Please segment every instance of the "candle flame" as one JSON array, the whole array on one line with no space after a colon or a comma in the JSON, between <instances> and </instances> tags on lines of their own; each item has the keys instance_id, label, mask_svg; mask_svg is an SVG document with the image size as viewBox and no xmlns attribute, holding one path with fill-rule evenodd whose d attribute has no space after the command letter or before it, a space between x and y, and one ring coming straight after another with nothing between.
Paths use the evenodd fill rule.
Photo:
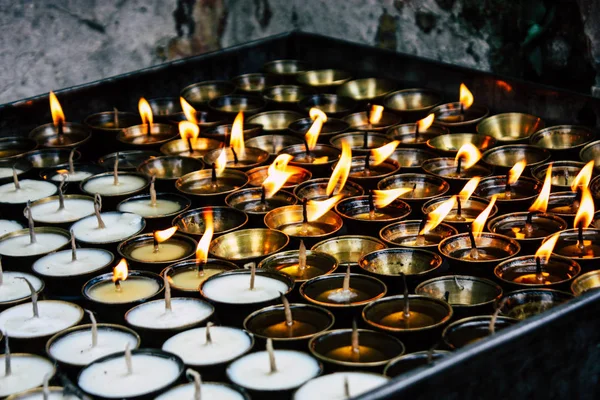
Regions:
<instances>
[{"instance_id":1,"label":"candle flame","mask_svg":"<svg viewBox=\"0 0 600 400\"><path fill-rule=\"evenodd\" d=\"M294 173L294 169L288 167L288 164L294 156L287 154L280 154L268 168L268 175L262 185L265 191L265 197L270 198L276 194L285 184Z\"/></svg>"},{"instance_id":2,"label":"candle flame","mask_svg":"<svg viewBox=\"0 0 600 400\"><path fill-rule=\"evenodd\" d=\"M180 103L184 114L187 120L188 121L194 124L198 124L198 121L196 116L196 112L195 108L191 105L182 97L180 97Z\"/></svg>"},{"instance_id":3,"label":"candle flame","mask_svg":"<svg viewBox=\"0 0 600 400\"><path fill-rule=\"evenodd\" d=\"M312 164L323 164L328 162L329 160L328 156L321 156L323 157L318 157L314 159Z\"/></svg>"},{"instance_id":4,"label":"candle flame","mask_svg":"<svg viewBox=\"0 0 600 400\"><path fill-rule=\"evenodd\" d=\"M540 260L544 260L545 263L547 263L551 256L553 250L559 238L559 234L557 233L552 235L545 241L544 241L535 254L535 258L540 258Z\"/></svg>"},{"instance_id":5,"label":"candle flame","mask_svg":"<svg viewBox=\"0 0 600 400\"><path fill-rule=\"evenodd\" d=\"M243 120L244 122L243 112L239 112L236 117L233 123L231 133L230 141L230 145L240 157L244 154L245 150L244 136L243 131Z\"/></svg>"},{"instance_id":6,"label":"candle flame","mask_svg":"<svg viewBox=\"0 0 600 400\"><path fill-rule=\"evenodd\" d=\"M543 185L539 195L529 209L530 212L539 212L543 213L546 212L550 195L551 190L552 178L552 164L550 164L547 169Z\"/></svg>"},{"instance_id":7,"label":"candle flame","mask_svg":"<svg viewBox=\"0 0 600 400\"><path fill-rule=\"evenodd\" d=\"M588 187L592 177L593 173L594 164L596 163L592 160L585 165L577 175L571 185L572 192L577 192L578 187Z\"/></svg>"},{"instance_id":8,"label":"candle flame","mask_svg":"<svg viewBox=\"0 0 600 400\"><path fill-rule=\"evenodd\" d=\"M493 195L488 205L477 217L472 223L471 227L473 233L476 238L480 237L483 230L486 222L494 206L497 199L497 195Z\"/></svg>"},{"instance_id":9,"label":"candle flame","mask_svg":"<svg viewBox=\"0 0 600 400\"><path fill-rule=\"evenodd\" d=\"M479 150L476 146L471 143L466 143L459 149L455 158L455 165L457 165L460 158L462 158L462 169L468 169L475 165L479 161L482 156L481 152Z\"/></svg>"},{"instance_id":10,"label":"candle flame","mask_svg":"<svg viewBox=\"0 0 600 400\"><path fill-rule=\"evenodd\" d=\"M49 94L50 108L53 122L54 126L58 126L60 124L65 122L65 117L61 106L55 94L51 91Z\"/></svg>"},{"instance_id":11,"label":"candle flame","mask_svg":"<svg viewBox=\"0 0 600 400\"><path fill-rule=\"evenodd\" d=\"M476 189L481 179L480 177L473 177L468 181L460 192L459 195L462 201L466 201L471 197L473 193Z\"/></svg>"},{"instance_id":12,"label":"candle flame","mask_svg":"<svg viewBox=\"0 0 600 400\"><path fill-rule=\"evenodd\" d=\"M412 191L412 188L395 188L397 189L381 190L373 190L374 198L374 204L377 208L381 208L385 207L390 204L399 197L403 195Z\"/></svg>"},{"instance_id":13,"label":"candle flame","mask_svg":"<svg viewBox=\"0 0 600 400\"><path fill-rule=\"evenodd\" d=\"M215 162L215 168L217 176L220 176L224 171L226 167L227 163L227 153L225 149L226 148L222 148L220 153Z\"/></svg>"},{"instance_id":14,"label":"candle flame","mask_svg":"<svg viewBox=\"0 0 600 400\"><path fill-rule=\"evenodd\" d=\"M345 139L342 143L342 150L340 158L329 180L326 189L326 193L328 197L334 192L335 188L339 185L338 193L342 191L344 187L350 172L352 163L352 153L351 146Z\"/></svg>"},{"instance_id":15,"label":"candle flame","mask_svg":"<svg viewBox=\"0 0 600 400\"><path fill-rule=\"evenodd\" d=\"M339 200L341 200L343 196L339 194L328 199L320 201L312 200L307 201L307 218L310 223L317 220L320 218L335 206Z\"/></svg>"},{"instance_id":16,"label":"candle flame","mask_svg":"<svg viewBox=\"0 0 600 400\"><path fill-rule=\"evenodd\" d=\"M594 211L594 202L590 191L588 187L583 187L581 199L579 208L576 214L574 221L574 228L583 227L584 229L589 227L593 219Z\"/></svg>"},{"instance_id":17,"label":"candle flame","mask_svg":"<svg viewBox=\"0 0 600 400\"><path fill-rule=\"evenodd\" d=\"M384 109L384 107L380 105L372 105L369 117L369 122L371 125L375 125L379 123L382 117Z\"/></svg>"},{"instance_id":18,"label":"candle flame","mask_svg":"<svg viewBox=\"0 0 600 400\"><path fill-rule=\"evenodd\" d=\"M459 101L462 105L464 110L466 110L470 107L471 107L474 101L474 96L464 83L461 83L460 87L459 100Z\"/></svg>"},{"instance_id":19,"label":"candle flame","mask_svg":"<svg viewBox=\"0 0 600 400\"><path fill-rule=\"evenodd\" d=\"M178 228L175 226L172 227L164 230L159 231L155 231L153 234L155 239L158 243L161 243L167 240L173 236L176 232Z\"/></svg>"},{"instance_id":20,"label":"candle flame","mask_svg":"<svg viewBox=\"0 0 600 400\"><path fill-rule=\"evenodd\" d=\"M435 116L432 112L432 114L430 114L426 117L416 122L417 123L419 132L421 132L425 131L432 125L434 121Z\"/></svg>"},{"instance_id":21,"label":"candle flame","mask_svg":"<svg viewBox=\"0 0 600 400\"><path fill-rule=\"evenodd\" d=\"M124 281L127 279L128 275L128 265L126 259L123 258L114 268L113 270L113 274L112 281L115 282L120 281Z\"/></svg>"},{"instance_id":22,"label":"candle flame","mask_svg":"<svg viewBox=\"0 0 600 400\"><path fill-rule=\"evenodd\" d=\"M142 120L143 124L147 124L152 125L153 121L153 114L152 109L150 105L146 99L142 97L139 101L138 106L139 113Z\"/></svg>"},{"instance_id":23,"label":"candle flame","mask_svg":"<svg viewBox=\"0 0 600 400\"><path fill-rule=\"evenodd\" d=\"M313 150L316 145L323 125L327 120L327 116L322 110L313 107L309 111L310 118L313 120L313 123L305 135L305 139L309 150Z\"/></svg>"},{"instance_id":24,"label":"candle flame","mask_svg":"<svg viewBox=\"0 0 600 400\"><path fill-rule=\"evenodd\" d=\"M428 219L423 229L419 233L419 235L423 235L429 232L439 225L456 205L457 203L457 196L452 196L447 200L441 203L437 208L427 214Z\"/></svg>"},{"instance_id":25,"label":"candle flame","mask_svg":"<svg viewBox=\"0 0 600 400\"><path fill-rule=\"evenodd\" d=\"M384 162L389 156L393 154L400 142L396 140L385 145L375 149L371 149L371 154L372 160L370 164L376 166Z\"/></svg>"},{"instance_id":26,"label":"candle flame","mask_svg":"<svg viewBox=\"0 0 600 400\"><path fill-rule=\"evenodd\" d=\"M508 175L508 184L512 185L516 183L523 172L527 164L525 160L520 160L522 161L519 161L509 170Z\"/></svg>"},{"instance_id":27,"label":"candle flame","mask_svg":"<svg viewBox=\"0 0 600 400\"><path fill-rule=\"evenodd\" d=\"M208 258L208 254L211 241L214 233L213 214L212 210L208 208L203 214L204 223L205 227L204 233L199 241L196 251L196 261L200 263L206 263Z\"/></svg>"},{"instance_id":28,"label":"candle flame","mask_svg":"<svg viewBox=\"0 0 600 400\"><path fill-rule=\"evenodd\" d=\"M178 125L179 132L180 136L183 141L187 141L189 137L191 140L193 146L199 135L199 126L189 121L180 121Z\"/></svg>"}]
</instances>

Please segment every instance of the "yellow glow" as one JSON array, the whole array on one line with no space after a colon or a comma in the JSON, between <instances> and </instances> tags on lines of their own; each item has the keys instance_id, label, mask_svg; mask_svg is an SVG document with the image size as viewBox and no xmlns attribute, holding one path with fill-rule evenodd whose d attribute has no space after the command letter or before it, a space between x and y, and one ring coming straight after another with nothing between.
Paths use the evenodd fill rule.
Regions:
<instances>
[{"instance_id":1,"label":"yellow glow","mask_svg":"<svg viewBox=\"0 0 600 400\"><path fill-rule=\"evenodd\" d=\"M545 260L545 263L547 263L557 242L559 237L558 232L549 237L539 248L535 253L535 257Z\"/></svg>"},{"instance_id":2,"label":"yellow glow","mask_svg":"<svg viewBox=\"0 0 600 400\"><path fill-rule=\"evenodd\" d=\"M142 97L139 101L138 106L139 113L142 120L143 124L147 124L152 125L153 121L153 113L150 105L146 99Z\"/></svg>"},{"instance_id":3,"label":"yellow glow","mask_svg":"<svg viewBox=\"0 0 600 400\"><path fill-rule=\"evenodd\" d=\"M462 105L464 110L465 110L472 106L472 105L474 101L474 97L471 92L464 83L461 83L460 87L459 100Z\"/></svg>"},{"instance_id":4,"label":"yellow glow","mask_svg":"<svg viewBox=\"0 0 600 400\"><path fill-rule=\"evenodd\" d=\"M231 132L230 143L230 148L231 146L240 158L245 152L245 147L243 129L243 112L239 112L236 117L233 123Z\"/></svg>"},{"instance_id":5,"label":"yellow glow","mask_svg":"<svg viewBox=\"0 0 600 400\"><path fill-rule=\"evenodd\" d=\"M419 235L423 235L429 232L439 225L456 205L457 203L457 196L453 196L447 200L442 203L434 210L430 212L427 216L427 221L423 229L419 233Z\"/></svg>"},{"instance_id":6,"label":"yellow glow","mask_svg":"<svg viewBox=\"0 0 600 400\"><path fill-rule=\"evenodd\" d=\"M380 164L384 162L396 149L400 142L396 140L385 145L375 149L371 149L371 155L372 159L371 164L375 166Z\"/></svg>"},{"instance_id":7,"label":"yellow glow","mask_svg":"<svg viewBox=\"0 0 600 400\"><path fill-rule=\"evenodd\" d=\"M475 237L480 237L483 230L486 222L494 206L497 199L497 195L494 195L490 200L490 202L486 208L482 211L472 223L472 231Z\"/></svg>"},{"instance_id":8,"label":"yellow glow","mask_svg":"<svg viewBox=\"0 0 600 400\"><path fill-rule=\"evenodd\" d=\"M462 163L461 165L463 169L468 169L475 165L480 159L482 155L477 147L471 143L465 143L459 150L455 158L455 163L457 166L459 158L462 158Z\"/></svg>"},{"instance_id":9,"label":"yellow glow","mask_svg":"<svg viewBox=\"0 0 600 400\"><path fill-rule=\"evenodd\" d=\"M326 193L328 197L334 192L335 188L339 185L338 193L342 191L344 187L348 177L351 169L352 159L352 153L350 144L346 141L342 141L342 152L339 160L327 184Z\"/></svg>"},{"instance_id":10,"label":"yellow glow","mask_svg":"<svg viewBox=\"0 0 600 400\"><path fill-rule=\"evenodd\" d=\"M175 226L172 227L164 230L159 231L155 231L153 234L155 239L158 243L161 243L167 240L173 236L176 232L178 228Z\"/></svg>"},{"instance_id":11,"label":"yellow glow","mask_svg":"<svg viewBox=\"0 0 600 400\"><path fill-rule=\"evenodd\" d=\"M294 170L286 166L293 157L287 154L282 154L277 157L268 169L268 175L262 185L265 191L265 197L270 198L276 194L285 184L290 177L294 174Z\"/></svg>"},{"instance_id":12,"label":"yellow glow","mask_svg":"<svg viewBox=\"0 0 600 400\"><path fill-rule=\"evenodd\" d=\"M188 121L194 124L198 124L198 121L196 115L196 111L193 106L192 106L182 97L180 97L180 103L184 114L187 120Z\"/></svg>"},{"instance_id":13,"label":"yellow glow","mask_svg":"<svg viewBox=\"0 0 600 400\"><path fill-rule=\"evenodd\" d=\"M328 199L320 201L312 200L307 201L307 218L309 222L316 221L330 210L342 199L342 195L338 194Z\"/></svg>"},{"instance_id":14,"label":"yellow glow","mask_svg":"<svg viewBox=\"0 0 600 400\"><path fill-rule=\"evenodd\" d=\"M217 175L221 175L225 169L227 164L227 153L225 149L226 148L222 148L220 153L218 157L215 162L215 170Z\"/></svg>"},{"instance_id":15,"label":"yellow glow","mask_svg":"<svg viewBox=\"0 0 600 400\"><path fill-rule=\"evenodd\" d=\"M417 122L419 132L421 132L425 131L432 125L434 121L435 116L432 112L432 114L430 114L426 117L418 121Z\"/></svg>"},{"instance_id":16,"label":"yellow glow","mask_svg":"<svg viewBox=\"0 0 600 400\"><path fill-rule=\"evenodd\" d=\"M186 140L191 139L193 145L199 135L199 126L189 121L179 121L178 128L180 136L183 141L188 141Z\"/></svg>"},{"instance_id":17,"label":"yellow glow","mask_svg":"<svg viewBox=\"0 0 600 400\"><path fill-rule=\"evenodd\" d=\"M481 178L479 177L472 177L467 183L460 192L459 195L461 199L461 200L466 201L471 197L473 193L476 189L479 183Z\"/></svg>"},{"instance_id":18,"label":"yellow glow","mask_svg":"<svg viewBox=\"0 0 600 400\"><path fill-rule=\"evenodd\" d=\"M551 190L552 178L552 164L550 164L547 169L543 185L539 195L529 209L530 212L538 212L545 213L547 209L550 194Z\"/></svg>"},{"instance_id":19,"label":"yellow glow","mask_svg":"<svg viewBox=\"0 0 600 400\"><path fill-rule=\"evenodd\" d=\"M592 222L595 209L594 208L594 202L590 191L588 187L583 187L583 189L579 208L576 214L574 221L574 228L578 228L580 225L584 228L588 228Z\"/></svg>"},{"instance_id":20,"label":"yellow glow","mask_svg":"<svg viewBox=\"0 0 600 400\"><path fill-rule=\"evenodd\" d=\"M396 188L398 189L380 190L373 190L374 198L374 204L376 208L381 208L385 207L390 204L399 197L413 190L412 188Z\"/></svg>"},{"instance_id":21,"label":"yellow glow","mask_svg":"<svg viewBox=\"0 0 600 400\"><path fill-rule=\"evenodd\" d=\"M591 160L585 165L577 175L571 185L572 192L576 192L579 186L588 187L592 177L593 173L594 164L594 160Z\"/></svg>"},{"instance_id":22,"label":"yellow glow","mask_svg":"<svg viewBox=\"0 0 600 400\"><path fill-rule=\"evenodd\" d=\"M120 281L124 281L127 279L128 275L128 266L127 262L124 258L114 267L113 272L113 276L112 278L113 282Z\"/></svg>"},{"instance_id":23,"label":"yellow glow","mask_svg":"<svg viewBox=\"0 0 600 400\"><path fill-rule=\"evenodd\" d=\"M53 123L56 127L60 124L65 122L65 117L61 106L55 94L51 91L49 94L50 107Z\"/></svg>"},{"instance_id":24,"label":"yellow glow","mask_svg":"<svg viewBox=\"0 0 600 400\"><path fill-rule=\"evenodd\" d=\"M196 251L196 261L202 263L206 263L208 258L208 254L211 241L214 233L213 214L211 209L207 209L203 214L203 218L205 222L205 229L203 234L198 244Z\"/></svg>"},{"instance_id":25,"label":"yellow glow","mask_svg":"<svg viewBox=\"0 0 600 400\"><path fill-rule=\"evenodd\" d=\"M384 107L379 105L373 105L370 112L369 119L369 123L373 125L375 125L379 123L382 117L384 109Z\"/></svg>"},{"instance_id":26,"label":"yellow glow","mask_svg":"<svg viewBox=\"0 0 600 400\"><path fill-rule=\"evenodd\" d=\"M527 164L525 160L522 160L518 162L509 170L508 177L508 183L511 185L516 183L524 170Z\"/></svg>"}]
</instances>

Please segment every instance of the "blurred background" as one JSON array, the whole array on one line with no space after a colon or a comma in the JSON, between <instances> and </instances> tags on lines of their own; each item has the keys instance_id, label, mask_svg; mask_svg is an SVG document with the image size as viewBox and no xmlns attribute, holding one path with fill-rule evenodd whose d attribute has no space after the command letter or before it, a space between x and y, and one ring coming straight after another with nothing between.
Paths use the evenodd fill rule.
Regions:
<instances>
[{"instance_id":1,"label":"blurred background","mask_svg":"<svg viewBox=\"0 0 600 400\"><path fill-rule=\"evenodd\" d=\"M88 82L295 29L327 35L446 62L539 82L600 96L600 1L596 0L0 0L0 104L58 89Z\"/></svg>"}]
</instances>

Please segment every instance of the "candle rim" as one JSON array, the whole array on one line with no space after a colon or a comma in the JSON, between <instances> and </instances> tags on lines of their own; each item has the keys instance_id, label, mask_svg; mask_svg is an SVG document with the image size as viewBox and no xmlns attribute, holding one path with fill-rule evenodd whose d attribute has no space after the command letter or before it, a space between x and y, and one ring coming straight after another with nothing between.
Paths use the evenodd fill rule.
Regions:
<instances>
[{"instance_id":1,"label":"candle rim","mask_svg":"<svg viewBox=\"0 0 600 400\"><path fill-rule=\"evenodd\" d=\"M299 291L300 295L306 300L313 304L326 308L333 308L338 309L338 308L361 307L372 302L385 297L387 293L387 286L381 279L369 275L358 273L351 273L349 277L356 279L366 279L372 281L380 286L383 290L375 296L360 302L341 303L320 301L307 295L306 292L306 287L314 284L320 280L335 279L343 280L346 274L344 273L333 273L325 275L321 275L306 281L300 286ZM340 284L340 289L343 287Z\"/></svg>"},{"instance_id":2,"label":"candle rim","mask_svg":"<svg viewBox=\"0 0 600 400\"><path fill-rule=\"evenodd\" d=\"M206 316L188 323L171 327L159 327L136 324L127 317L136 311L138 312L145 307L149 307L158 304L164 305L165 301L164 299L159 299L150 301L146 301L131 308L125 313L124 318L127 323L133 327L158 333L177 332L183 329L190 329L202 324L214 316L215 311L215 307L209 302L199 298L185 297L172 297L172 303L195 302L210 309L210 313Z\"/></svg>"},{"instance_id":3,"label":"candle rim","mask_svg":"<svg viewBox=\"0 0 600 400\"><path fill-rule=\"evenodd\" d=\"M118 303L110 302L104 302L98 299L91 297L89 293L92 289L98 285L109 283L114 285L112 272L107 273L96 276L87 281L82 287L81 293L84 298L95 303L98 303L110 306L119 306L147 301L149 299L162 293L164 289L163 280L159 275L151 271L139 270L129 270L127 280L144 279L154 281L158 286L158 290L154 293L148 296L136 300Z\"/></svg>"}]
</instances>

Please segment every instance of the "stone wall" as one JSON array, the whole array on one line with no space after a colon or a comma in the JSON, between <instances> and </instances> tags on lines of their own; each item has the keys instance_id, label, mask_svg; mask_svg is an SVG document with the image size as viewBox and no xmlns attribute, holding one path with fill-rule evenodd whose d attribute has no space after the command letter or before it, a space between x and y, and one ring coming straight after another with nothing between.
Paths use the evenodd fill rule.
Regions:
<instances>
[{"instance_id":1,"label":"stone wall","mask_svg":"<svg viewBox=\"0 0 600 400\"><path fill-rule=\"evenodd\" d=\"M452 63L527 79L589 93L595 89L600 96L600 2L593 0L532 0L522 1L500 0L0 0L0 24L3 29L0 42L0 103L6 102L146 67L167 61L294 29L319 33Z\"/></svg>"}]
</instances>

